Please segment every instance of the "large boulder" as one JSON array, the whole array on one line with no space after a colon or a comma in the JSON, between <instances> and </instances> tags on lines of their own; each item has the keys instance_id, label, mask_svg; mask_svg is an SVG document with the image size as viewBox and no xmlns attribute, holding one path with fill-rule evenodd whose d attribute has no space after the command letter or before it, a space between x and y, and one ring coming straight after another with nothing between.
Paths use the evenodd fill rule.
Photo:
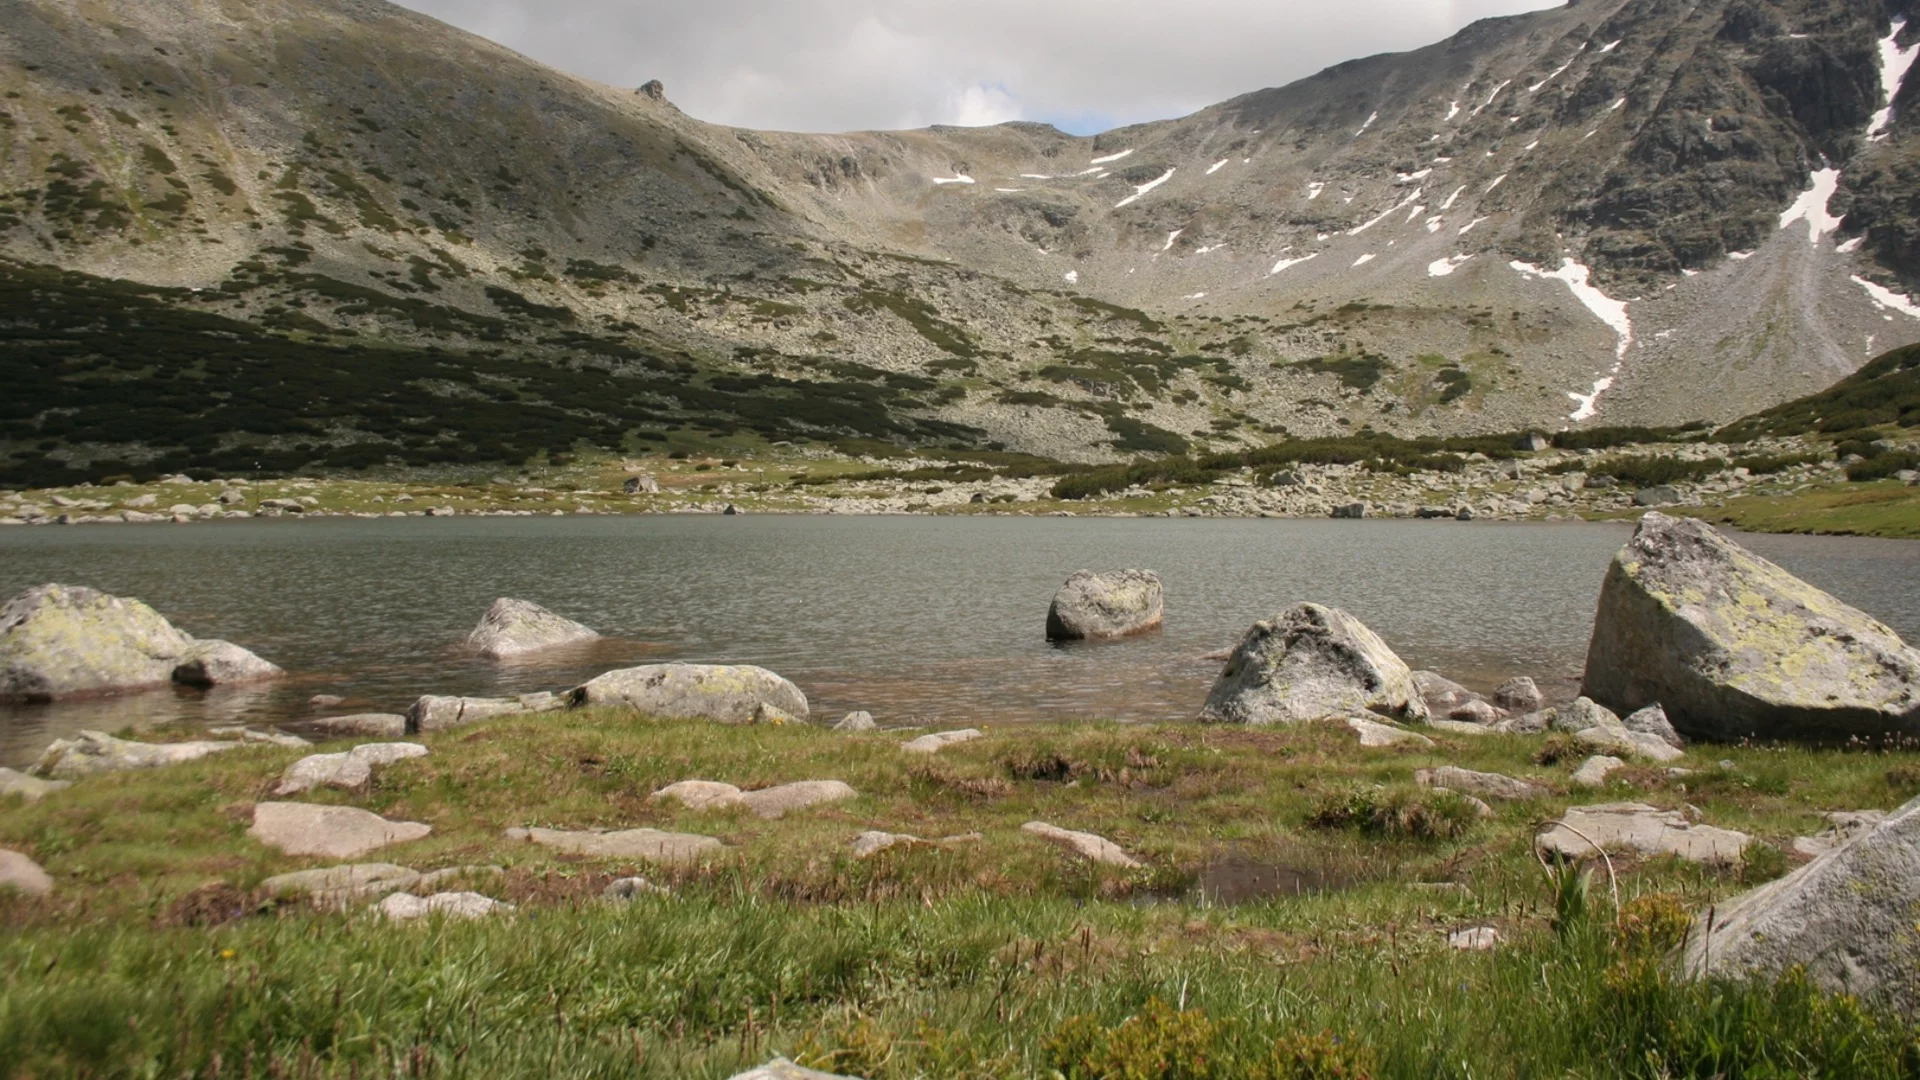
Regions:
<instances>
[{"instance_id":1,"label":"large boulder","mask_svg":"<svg viewBox=\"0 0 1920 1080\"><path fill-rule=\"evenodd\" d=\"M49 584L31 588L0 607L0 700L44 700L156 688L172 682L203 686L276 677L285 672L245 650L222 641L198 641L174 627L154 609L135 599L117 597L89 588Z\"/></svg>"},{"instance_id":2,"label":"large boulder","mask_svg":"<svg viewBox=\"0 0 1920 1080\"><path fill-rule=\"evenodd\" d=\"M1916 918L1920 918L1920 800L1915 800L1858 836L1789 874L1717 906L1710 926L1702 925L1690 937L1682 961L1690 974L1775 977L1789 969L1800 967L1818 984L1910 1015L1920 1014L1920 933L1916 933Z\"/></svg>"},{"instance_id":3,"label":"large boulder","mask_svg":"<svg viewBox=\"0 0 1920 1080\"><path fill-rule=\"evenodd\" d=\"M482 656L492 659L508 658L543 649L597 639L600 635L588 627L527 601L500 597L494 602L467 639L466 645Z\"/></svg>"},{"instance_id":4,"label":"large boulder","mask_svg":"<svg viewBox=\"0 0 1920 1080\"><path fill-rule=\"evenodd\" d=\"M705 719L732 724L748 724L767 714L767 707L803 721L810 713L805 694L790 681L764 668L746 665L716 665L669 663L610 671L572 690L568 698L573 706L607 706L628 708L652 716L671 719Z\"/></svg>"},{"instance_id":5,"label":"large boulder","mask_svg":"<svg viewBox=\"0 0 1920 1080\"><path fill-rule=\"evenodd\" d=\"M1200 714L1203 720L1249 724L1291 723L1369 710L1404 720L1424 721L1429 716L1410 669L1382 640L1356 618L1340 610L1304 602L1270 619L1253 625L1229 659Z\"/></svg>"},{"instance_id":6,"label":"large boulder","mask_svg":"<svg viewBox=\"0 0 1920 1080\"><path fill-rule=\"evenodd\" d=\"M1132 636L1160 628L1163 620L1163 588L1159 576L1152 571L1132 570L1101 572L1082 570L1072 575L1055 595L1047 617L1046 632L1049 640L1101 640Z\"/></svg>"},{"instance_id":7,"label":"large boulder","mask_svg":"<svg viewBox=\"0 0 1920 1080\"><path fill-rule=\"evenodd\" d=\"M1649 513L1614 560L1605 579L1587 659L1584 694L1625 713L1659 703L1675 729L1690 737L1724 740L1752 737L1831 743L1858 737L1920 734L1920 654L1880 622L1743 549L1704 523Z\"/></svg>"}]
</instances>

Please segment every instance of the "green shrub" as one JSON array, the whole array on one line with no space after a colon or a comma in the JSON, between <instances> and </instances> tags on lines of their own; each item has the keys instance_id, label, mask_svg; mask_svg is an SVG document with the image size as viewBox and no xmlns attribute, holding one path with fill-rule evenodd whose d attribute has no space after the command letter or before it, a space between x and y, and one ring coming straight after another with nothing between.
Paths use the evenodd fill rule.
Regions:
<instances>
[{"instance_id":1,"label":"green shrub","mask_svg":"<svg viewBox=\"0 0 1920 1080\"><path fill-rule=\"evenodd\" d=\"M1899 471L1920 470L1920 453L1908 451L1884 452L1847 467L1846 474L1849 481L1864 482L1889 478Z\"/></svg>"},{"instance_id":2,"label":"green shrub","mask_svg":"<svg viewBox=\"0 0 1920 1080\"><path fill-rule=\"evenodd\" d=\"M1759 455L1737 457L1730 463L1732 468L1745 468L1751 475L1758 476L1776 474L1798 466L1819 464L1830 459L1827 454L1817 453Z\"/></svg>"},{"instance_id":3,"label":"green shrub","mask_svg":"<svg viewBox=\"0 0 1920 1080\"><path fill-rule=\"evenodd\" d=\"M1590 474L1611 476L1624 484L1635 487L1649 487L1697 480L1726 469L1729 464L1723 459L1690 460L1667 455L1611 456L1587 467Z\"/></svg>"},{"instance_id":4,"label":"green shrub","mask_svg":"<svg viewBox=\"0 0 1920 1080\"><path fill-rule=\"evenodd\" d=\"M1349 788L1324 795L1309 816L1309 824L1321 828L1356 828L1371 836L1429 841L1452 839L1465 833L1478 822L1478 812L1473 803L1449 791L1407 787L1386 787L1375 785Z\"/></svg>"}]
</instances>

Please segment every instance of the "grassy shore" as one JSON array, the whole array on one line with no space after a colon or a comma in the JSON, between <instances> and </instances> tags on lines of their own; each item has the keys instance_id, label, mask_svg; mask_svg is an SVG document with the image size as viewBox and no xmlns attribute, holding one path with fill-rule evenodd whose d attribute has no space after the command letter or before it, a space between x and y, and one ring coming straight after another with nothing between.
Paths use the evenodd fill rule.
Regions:
<instances>
[{"instance_id":1,"label":"grassy shore","mask_svg":"<svg viewBox=\"0 0 1920 1080\"><path fill-rule=\"evenodd\" d=\"M306 795L433 825L432 836L367 857L422 869L501 866L467 884L517 907L476 923L387 924L367 911L333 912L264 897L263 878L326 861L286 858L244 836L253 805L301 750L251 749L168 769L88 780L35 804L0 803L0 844L37 858L58 882L52 899L0 898L0 1076L724 1076L777 1053L861 1077L1079 1077L1912 1076L1920 1049L1910 1028L1802 985L1691 985L1670 980L1656 960L1696 911L1791 866L1790 838L1818 830L1820 810L1893 808L1920 790L1920 753L1697 747L1681 763L1692 775L1635 766L1604 793L1578 789L1553 737L1436 735L1434 748L1364 749L1333 724L1262 730L1105 724L1010 726L926 758L901 752L902 733L838 734L812 727L717 727L587 711L504 720L425 737L431 756L387 766L366 791ZM1683 808L1756 837L1742 866L1712 869L1664 860L1615 862L1619 882L1551 878L1531 853L1535 827L1568 805L1623 798ZM502 834L524 824L576 829L650 826L717 837L728 846L708 862L671 868L563 856ZM802 779L844 779L859 798L766 821L742 810L698 812L648 801L655 789L692 777L755 787ZM1414 786L1413 770L1442 763L1530 778L1552 793L1479 819L1459 800ZM1328 886L1231 906L1212 902L1203 885L1244 862ZM1105 835L1146 864L1140 871L1091 866L1019 829L1031 819ZM864 829L978 840L853 857L848 843ZM621 904L599 899L608 881L637 872L668 890ZM1450 949L1449 931L1495 926L1503 944L1486 954Z\"/></svg>"}]
</instances>

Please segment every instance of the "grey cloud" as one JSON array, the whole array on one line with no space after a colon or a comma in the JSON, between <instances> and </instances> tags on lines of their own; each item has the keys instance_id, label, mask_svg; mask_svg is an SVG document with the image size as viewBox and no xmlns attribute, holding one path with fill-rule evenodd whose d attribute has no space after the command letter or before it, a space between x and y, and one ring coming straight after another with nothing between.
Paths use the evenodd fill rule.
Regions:
<instances>
[{"instance_id":1,"label":"grey cloud","mask_svg":"<svg viewBox=\"0 0 1920 1080\"><path fill-rule=\"evenodd\" d=\"M832 131L1023 119L1129 122L1182 115L1241 93L1288 82L1349 58L1428 45L1478 18L1557 6L1549 0L1211 0L892 0L711 0L696 4L635 0L402 0L408 6L578 75L625 87L661 78L676 105L706 121L765 129Z\"/></svg>"}]
</instances>

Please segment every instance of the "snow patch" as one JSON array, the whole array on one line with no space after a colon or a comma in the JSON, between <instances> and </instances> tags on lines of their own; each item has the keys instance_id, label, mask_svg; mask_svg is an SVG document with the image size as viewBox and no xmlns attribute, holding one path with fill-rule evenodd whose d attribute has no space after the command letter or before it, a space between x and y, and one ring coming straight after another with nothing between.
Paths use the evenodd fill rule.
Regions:
<instances>
[{"instance_id":1,"label":"snow patch","mask_svg":"<svg viewBox=\"0 0 1920 1080\"><path fill-rule=\"evenodd\" d=\"M1169 167L1167 171L1159 177L1144 184L1135 186L1135 193L1116 204L1115 209L1125 207L1163 184L1173 176L1176 171L1175 167Z\"/></svg>"},{"instance_id":2,"label":"snow patch","mask_svg":"<svg viewBox=\"0 0 1920 1080\"><path fill-rule=\"evenodd\" d=\"M1116 153L1091 159L1090 164L1095 166L1107 164L1121 160L1135 152L1131 148Z\"/></svg>"},{"instance_id":3,"label":"snow patch","mask_svg":"<svg viewBox=\"0 0 1920 1080\"><path fill-rule=\"evenodd\" d=\"M1497 96L1513 81L1509 79L1503 81L1494 87L1485 102L1475 108L1469 115L1469 119L1476 118L1485 109L1492 105Z\"/></svg>"},{"instance_id":4,"label":"snow patch","mask_svg":"<svg viewBox=\"0 0 1920 1080\"><path fill-rule=\"evenodd\" d=\"M1309 201L1317 199L1322 193L1327 185L1323 182L1311 182L1308 187L1308 197Z\"/></svg>"},{"instance_id":5,"label":"snow patch","mask_svg":"<svg viewBox=\"0 0 1920 1080\"><path fill-rule=\"evenodd\" d=\"M1609 106L1608 112L1617 111L1626 105L1627 101L1627 97L1622 97Z\"/></svg>"},{"instance_id":6,"label":"snow patch","mask_svg":"<svg viewBox=\"0 0 1920 1080\"><path fill-rule=\"evenodd\" d=\"M998 187L993 190L999 193L1020 193L1025 191L1027 189L1021 188L1012 188Z\"/></svg>"},{"instance_id":7,"label":"snow patch","mask_svg":"<svg viewBox=\"0 0 1920 1080\"><path fill-rule=\"evenodd\" d=\"M1540 144L1540 140L1536 139L1523 148L1523 153L1535 150Z\"/></svg>"},{"instance_id":8,"label":"snow patch","mask_svg":"<svg viewBox=\"0 0 1920 1080\"><path fill-rule=\"evenodd\" d=\"M1291 267L1311 261L1319 256L1317 252L1301 257L1288 259L1284 258L1277 262L1269 272L1269 276L1275 275Z\"/></svg>"},{"instance_id":9,"label":"snow patch","mask_svg":"<svg viewBox=\"0 0 1920 1080\"><path fill-rule=\"evenodd\" d=\"M1475 218L1465 226L1458 231L1457 235L1463 236L1470 232L1480 224L1489 219L1483 216Z\"/></svg>"},{"instance_id":10,"label":"snow patch","mask_svg":"<svg viewBox=\"0 0 1920 1080\"><path fill-rule=\"evenodd\" d=\"M1414 206L1410 211L1403 224L1409 224L1417 218L1424 214L1427 207L1423 204Z\"/></svg>"},{"instance_id":11,"label":"snow patch","mask_svg":"<svg viewBox=\"0 0 1920 1080\"><path fill-rule=\"evenodd\" d=\"M1471 259L1473 255L1458 255L1439 260L1429 264L1427 269L1430 277L1441 277L1450 276L1458 267Z\"/></svg>"},{"instance_id":12,"label":"snow patch","mask_svg":"<svg viewBox=\"0 0 1920 1080\"><path fill-rule=\"evenodd\" d=\"M1420 181L1432 174L1434 170L1430 167L1408 174L1395 174L1394 186L1402 186Z\"/></svg>"},{"instance_id":13,"label":"snow patch","mask_svg":"<svg viewBox=\"0 0 1920 1080\"><path fill-rule=\"evenodd\" d=\"M1553 272L1516 260L1509 265L1521 274L1564 282L1583 305L1615 331L1617 337L1616 358L1623 358L1633 342L1633 330L1626 303L1608 297L1590 282L1590 269L1566 257L1560 269Z\"/></svg>"},{"instance_id":14,"label":"snow patch","mask_svg":"<svg viewBox=\"0 0 1920 1080\"><path fill-rule=\"evenodd\" d=\"M1751 251L1745 252L1732 252L1728 253L1727 258L1732 261L1744 261L1750 259L1755 253Z\"/></svg>"},{"instance_id":15,"label":"snow patch","mask_svg":"<svg viewBox=\"0 0 1920 1080\"><path fill-rule=\"evenodd\" d=\"M1365 253L1358 258L1351 266L1356 268L1374 260L1377 257L1372 253Z\"/></svg>"},{"instance_id":16,"label":"snow patch","mask_svg":"<svg viewBox=\"0 0 1920 1080\"><path fill-rule=\"evenodd\" d=\"M965 174L959 174L953 177L932 177L932 183L936 185L946 185L953 184L972 185L977 182L971 177Z\"/></svg>"},{"instance_id":17,"label":"snow patch","mask_svg":"<svg viewBox=\"0 0 1920 1080\"><path fill-rule=\"evenodd\" d=\"M1920 319L1920 305L1916 305L1910 297L1896 293L1855 274L1851 280L1863 288L1878 306L1898 311L1916 319Z\"/></svg>"},{"instance_id":18,"label":"snow patch","mask_svg":"<svg viewBox=\"0 0 1920 1080\"><path fill-rule=\"evenodd\" d=\"M1226 242L1224 241L1215 244L1201 247L1195 249L1195 255L1203 255L1220 249L1226 246Z\"/></svg>"},{"instance_id":19,"label":"snow patch","mask_svg":"<svg viewBox=\"0 0 1920 1080\"><path fill-rule=\"evenodd\" d=\"M1063 280L1068 284L1077 284L1080 277L1076 270L1066 272L1063 276Z\"/></svg>"},{"instance_id":20,"label":"snow patch","mask_svg":"<svg viewBox=\"0 0 1920 1080\"><path fill-rule=\"evenodd\" d=\"M1858 251L1862 247L1864 240L1864 236L1859 236L1848 240L1840 244L1836 249L1839 253L1848 254Z\"/></svg>"},{"instance_id":21,"label":"snow patch","mask_svg":"<svg viewBox=\"0 0 1920 1080\"><path fill-rule=\"evenodd\" d=\"M1509 174L1501 174L1490 183L1483 194L1490 194L1502 184L1507 178Z\"/></svg>"},{"instance_id":22,"label":"snow patch","mask_svg":"<svg viewBox=\"0 0 1920 1080\"><path fill-rule=\"evenodd\" d=\"M1192 300L1203 298L1207 295L1205 291L1186 295L1183 299Z\"/></svg>"},{"instance_id":23,"label":"snow patch","mask_svg":"<svg viewBox=\"0 0 1920 1080\"><path fill-rule=\"evenodd\" d=\"M1365 133L1379 117L1378 111L1374 111L1367 119L1359 130L1355 134L1356 138Z\"/></svg>"},{"instance_id":24,"label":"snow patch","mask_svg":"<svg viewBox=\"0 0 1920 1080\"><path fill-rule=\"evenodd\" d=\"M1439 209L1443 212L1450 210L1459 197L1466 189L1467 185L1460 185L1444 202Z\"/></svg>"},{"instance_id":25,"label":"snow patch","mask_svg":"<svg viewBox=\"0 0 1920 1080\"><path fill-rule=\"evenodd\" d=\"M1528 93L1537 93L1553 80L1570 68L1575 61L1585 52L1587 45L1583 44L1567 62L1555 70L1538 83L1534 84L1528 88Z\"/></svg>"},{"instance_id":26,"label":"snow patch","mask_svg":"<svg viewBox=\"0 0 1920 1080\"><path fill-rule=\"evenodd\" d=\"M1592 418L1598 414L1597 401L1601 395L1612 387L1615 379L1611 374L1596 380L1592 385L1590 393L1586 394L1571 391L1566 392L1568 397L1576 403L1576 409L1569 415L1569 419L1577 422Z\"/></svg>"},{"instance_id":27,"label":"snow patch","mask_svg":"<svg viewBox=\"0 0 1920 1080\"><path fill-rule=\"evenodd\" d=\"M1430 233L1436 233L1444 224L1444 217L1440 215L1435 215L1427 220L1425 224L1426 231Z\"/></svg>"},{"instance_id":28,"label":"snow patch","mask_svg":"<svg viewBox=\"0 0 1920 1080\"><path fill-rule=\"evenodd\" d=\"M1044 174L1020 174L1020 179L1041 180L1050 180L1055 179L1055 176Z\"/></svg>"},{"instance_id":29,"label":"snow patch","mask_svg":"<svg viewBox=\"0 0 1920 1080\"><path fill-rule=\"evenodd\" d=\"M1359 235L1369 230L1393 214L1413 204L1422 195L1421 191L1416 190L1403 201L1397 205L1388 209L1372 219L1348 231L1347 235Z\"/></svg>"},{"instance_id":30,"label":"snow patch","mask_svg":"<svg viewBox=\"0 0 1920 1080\"><path fill-rule=\"evenodd\" d=\"M1181 229L1176 229L1169 233L1161 251L1164 252L1170 250L1179 236L1185 230Z\"/></svg>"},{"instance_id":31,"label":"snow patch","mask_svg":"<svg viewBox=\"0 0 1920 1080\"><path fill-rule=\"evenodd\" d=\"M1598 51L1602 54L1606 54L1612 52L1622 43L1624 39L1618 39L1601 47Z\"/></svg>"},{"instance_id":32,"label":"snow patch","mask_svg":"<svg viewBox=\"0 0 1920 1080\"><path fill-rule=\"evenodd\" d=\"M1443 121L1450 122L1460 113L1461 109L1459 102L1455 100L1449 102L1449 109Z\"/></svg>"},{"instance_id":33,"label":"snow patch","mask_svg":"<svg viewBox=\"0 0 1920 1080\"><path fill-rule=\"evenodd\" d=\"M1206 171L1204 175L1211 175L1229 163L1229 159L1222 159L1211 165Z\"/></svg>"},{"instance_id":34,"label":"snow patch","mask_svg":"<svg viewBox=\"0 0 1920 1080\"><path fill-rule=\"evenodd\" d=\"M1809 225L1809 241L1817 246L1821 237L1836 231L1842 223L1841 219L1830 214L1828 208L1831 199L1837 190L1841 175L1839 169L1827 168L1811 173L1811 187L1780 215L1779 226L1783 230L1795 222L1803 220Z\"/></svg>"},{"instance_id":35,"label":"snow patch","mask_svg":"<svg viewBox=\"0 0 1920 1080\"><path fill-rule=\"evenodd\" d=\"M1891 33L1879 42L1881 87L1887 98L1887 106L1875 113L1866 132L1870 141L1882 141L1887 137L1893 114L1894 102L1900 91L1906 76L1920 54L1920 41L1904 50L1899 47L1897 39L1906 27L1906 18L1896 18L1891 25Z\"/></svg>"}]
</instances>

